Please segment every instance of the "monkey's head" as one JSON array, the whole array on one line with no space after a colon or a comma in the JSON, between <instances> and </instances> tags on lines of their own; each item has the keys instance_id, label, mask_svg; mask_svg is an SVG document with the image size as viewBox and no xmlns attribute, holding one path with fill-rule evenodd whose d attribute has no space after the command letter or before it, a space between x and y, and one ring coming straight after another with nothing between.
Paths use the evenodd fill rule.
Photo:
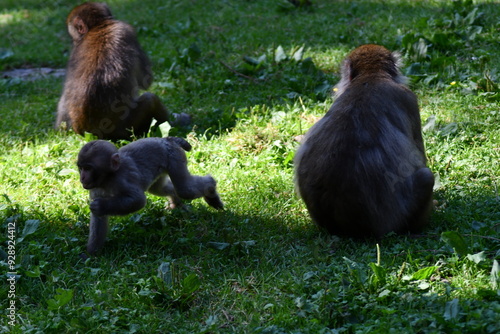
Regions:
<instances>
[{"instance_id":1,"label":"monkey's head","mask_svg":"<svg viewBox=\"0 0 500 334\"><path fill-rule=\"evenodd\" d=\"M109 142L102 140L96 140L90 142L83 146L78 155L77 165L80 173L80 181L84 189L90 189L97 188L104 184L107 178L118 170L120 166L120 158L116 146Z\"/></svg>"},{"instance_id":2,"label":"monkey's head","mask_svg":"<svg viewBox=\"0 0 500 334\"><path fill-rule=\"evenodd\" d=\"M90 30L94 27L99 25L108 20L113 18L109 7L104 3L100 3L86 2L74 8L67 17L66 23L68 27L68 31L73 40L79 40Z\"/></svg>"},{"instance_id":3,"label":"monkey's head","mask_svg":"<svg viewBox=\"0 0 500 334\"><path fill-rule=\"evenodd\" d=\"M382 46L373 44L367 44L358 47L347 56L343 63L341 71L341 79L337 86L336 96L342 94L349 84L358 77L368 78L371 82L375 78L384 76L388 77L397 82L404 84L407 80L401 73L399 69L401 65L400 55L396 52L392 52Z\"/></svg>"}]
</instances>

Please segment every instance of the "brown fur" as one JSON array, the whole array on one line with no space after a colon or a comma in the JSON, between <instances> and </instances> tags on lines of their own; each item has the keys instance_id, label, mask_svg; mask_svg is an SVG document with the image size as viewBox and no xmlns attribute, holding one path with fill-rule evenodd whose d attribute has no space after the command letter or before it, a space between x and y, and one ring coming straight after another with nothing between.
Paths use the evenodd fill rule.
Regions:
<instances>
[{"instance_id":1,"label":"brown fur","mask_svg":"<svg viewBox=\"0 0 500 334\"><path fill-rule=\"evenodd\" d=\"M66 80L61 98L59 102L55 127L59 130L65 122L66 128L71 128L78 134L89 132L103 139L129 139L131 135L142 136L148 131L153 119L157 120L158 124L168 121L169 115L159 98L151 93L145 93L139 96L139 89L148 89L153 80L149 60L139 44L133 28L126 23L113 19L110 10L104 3L84 3L71 11L67 19L68 31L74 43L67 68Z\"/></svg>"},{"instance_id":2,"label":"brown fur","mask_svg":"<svg viewBox=\"0 0 500 334\"><path fill-rule=\"evenodd\" d=\"M427 168L417 98L404 84L405 78L399 73L397 56L379 45L363 45L353 51L344 62L341 80L338 85L337 98L326 115L309 130L295 157L297 188L313 220L332 234L355 237L380 236L392 231L400 233L418 231L426 225L432 205L432 191L434 180L432 172Z\"/></svg>"}]
</instances>

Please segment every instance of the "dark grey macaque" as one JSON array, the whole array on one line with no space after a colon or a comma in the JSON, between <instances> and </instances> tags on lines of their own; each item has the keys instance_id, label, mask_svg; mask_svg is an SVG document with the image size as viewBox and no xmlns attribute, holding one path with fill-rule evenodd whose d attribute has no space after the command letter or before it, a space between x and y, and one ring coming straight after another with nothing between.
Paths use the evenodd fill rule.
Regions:
<instances>
[{"instance_id":1,"label":"dark grey macaque","mask_svg":"<svg viewBox=\"0 0 500 334\"><path fill-rule=\"evenodd\" d=\"M432 206L432 197L434 178L430 169L426 167L426 159L421 130L421 123L417 98L407 87L399 69L399 57L382 46L374 45L363 45L354 50L343 63L341 80L337 86L336 99L327 114L307 132L294 160L296 171L296 186L313 220L331 234L353 237L381 237L390 232L402 233L419 231L427 225Z\"/></svg>"},{"instance_id":2,"label":"dark grey macaque","mask_svg":"<svg viewBox=\"0 0 500 334\"><path fill-rule=\"evenodd\" d=\"M192 146L182 138L172 137L164 138L149 138L141 139L124 146L119 149L113 144L107 141L99 140L92 141L83 146L78 155L77 165L79 169L82 186L90 191L90 228L87 251L91 255L95 254L104 244L108 229L108 216L130 214L144 207L146 203L145 191L156 195L170 197L172 209L182 204L181 199L191 200L202 197L211 206L217 209L223 209L223 205L216 190L216 181L210 175L204 176L191 175L187 167L187 158L184 150L189 151Z\"/></svg>"},{"instance_id":3,"label":"dark grey macaque","mask_svg":"<svg viewBox=\"0 0 500 334\"><path fill-rule=\"evenodd\" d=\"M139 96L139 91L150 87L153 77L149 60L138 41L134 29L129 24L114 19L108 6L103 3L86 2L74 8L67 17L68 32L72 38L73 45L67 67L66 78L62 95L58 104L55 128L71 128L77 133L82 135L86 132L92 133L101 139L129 139L133 136L142 136L147 133L153 120L158 124L169 121L169 115L158 96L151 93L145 93Z\"/></svg>"}]
</instances>

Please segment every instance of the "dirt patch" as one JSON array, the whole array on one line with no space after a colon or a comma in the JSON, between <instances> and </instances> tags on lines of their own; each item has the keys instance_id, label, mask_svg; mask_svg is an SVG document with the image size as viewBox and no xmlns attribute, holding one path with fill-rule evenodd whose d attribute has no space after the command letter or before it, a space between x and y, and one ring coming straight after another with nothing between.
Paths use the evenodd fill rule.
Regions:
<instances>
[{"instance_id":1,"label":"dirt patch","mask_svg":"<svg viewBox=\"0 0 500 334\"><path fill-rule=\"evenodd\" d=\"M1 78L8 79L17 79L29 81L33 81L38 79L42 79L50 76L57 77L64 77L66 70L64 69L57 69L47 68L43 67L43 68L19 69L10 70L10 71L1 72Z\"/></svg>"}]
</instances>

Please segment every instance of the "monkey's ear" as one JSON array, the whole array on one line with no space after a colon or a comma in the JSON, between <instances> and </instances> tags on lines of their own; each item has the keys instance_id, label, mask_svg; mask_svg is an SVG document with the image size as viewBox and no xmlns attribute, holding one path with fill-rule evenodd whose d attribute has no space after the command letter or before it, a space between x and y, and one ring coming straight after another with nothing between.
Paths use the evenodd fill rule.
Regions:
<instances>
[{"instance_id":1,"label":"monkey's ear","mask_svg":"<svg viewBox=\"0 0 500 334\"><path fill-rule=\"evenodd\" d=\"M76 17L73 22L74 26L79 34L82 35L86 34L88 31L88 27L83 21L80 17Z\"/></svg>"},{"instance_id":2,"label":"monkey's ear","mask_svg":"<svg viewBox=\"0 0 500 334\"><path fill-rule=\"evenodd\" d=\"M352 64L350 60L346 58L341 64L340 70L341 72L341 81L343 80L345 84L349 84L352 79L353 79L352 72Z\"/></svg>"},{"instance_id":3,"label":"monkey's ear","mask_svg":"<svg viewBox=\"0 0 500 334\"><path fill-rule=\"evenodd\" d=\"M114 153L111 157L110 166L113 171L117 171L119 169L120 165L120 157L118 153Z\"/></svg>"},{"instance_id":4,"label":"monkey's ear","mask_svg":"<svg viewBox=\"0 0 500 334\"><path fill-rule=\"evenodd\" d=\"M352 63L352 61L348 60L346 60L345 63L345 70L349 79L351 82L358 73L356 72Z\"/></svg>"}]
</instances>

